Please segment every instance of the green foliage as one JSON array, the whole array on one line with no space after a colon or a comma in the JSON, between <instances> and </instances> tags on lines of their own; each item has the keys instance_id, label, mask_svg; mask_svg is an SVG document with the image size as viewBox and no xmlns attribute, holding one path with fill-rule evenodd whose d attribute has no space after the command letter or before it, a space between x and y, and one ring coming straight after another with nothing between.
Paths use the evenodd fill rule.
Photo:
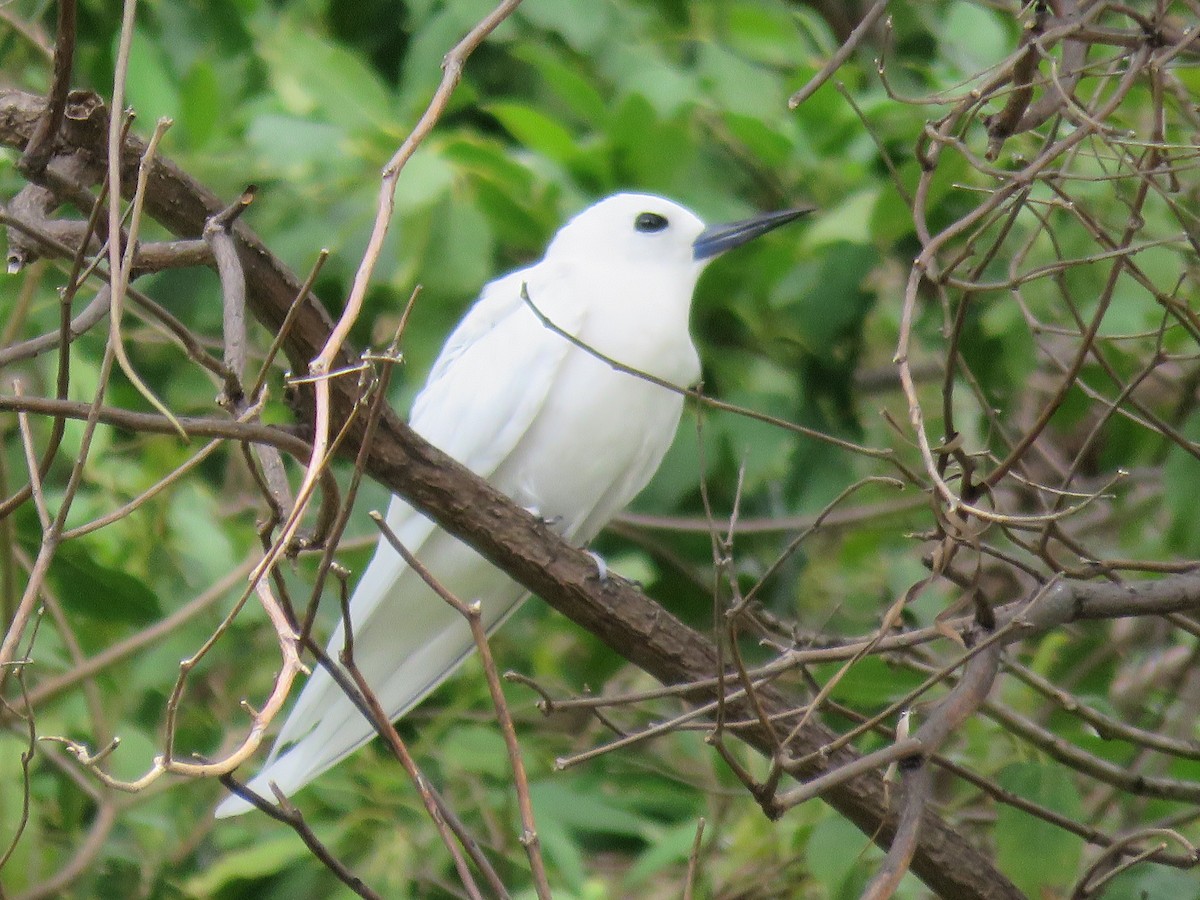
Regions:
<instances>
[{"instance_id":1,"label":"green foliage","mask_svg":"<svg viewBox=\"0 0 1200 900\"><path fill-rule=\"evenodd\" d=\"M1001 806L998 811L996 841L999 858L1019 888L1031 897L1062 891L1074 883L1082 851L1083 840L1011 806ZM1004 769L997 778L1000 786L1027 800L1031 800L1067 817L1079 817L1082 803L1074 784L1061 770L1039 763L1016 763Z\"/></svg>"},{"instance_id":2,"label":"green foliage","mask_svg":"<svg viewBox=\"0 0 1200 900\"><path fill-rule=\"evenodd\" d=\"M810 220L714 264L701 283L692 320L707 392L724 400L865 446L894 448L900 464L919 469L918 451L894 424L910 420L893 368L907 270L919 247L908 196L924 170L915 150L931 109L897 102L877 79L870 43L849 59L831 82L793 112L786 103L842 42L808 6L777 0L527 0L472 58L438 125L401 174L394 219L354 344L385 346L415 285L422 285L393 383L396 406L406 408L448 330L490 277L533 260L558 225L593 199L621 189L666 193L713 221L811 201L821 208ZM142 3L127 83L139 133L170 116L162 152L226 200L259 185L245 221L298 273L330 248L316 291L334 312L343 304L374 217L381 168L427 106L447 50L494 5L488 0L339 3L327 0ZM509 686L555 897L680 896L699 818L706 819L699 896L854 898L881 856L849 822L812 803L770 823L697 732L680 732L558 772L553 762L613 739L593 718L562 712L544 720L527 688ZM131 515L62 545L48 580L85 656L93 656L175 612L258 550L258 507L237 451L224 446ZM348 896L288 828L257 816L209 826L217 784L191 781L131 799L71 896L185 898ZM753 520L815 516L859 478L896 474L887 464L730 412L690 409L662 469L634 509L703 520L702 479L717 519ZM886 608L928 574L929 496L871 483L846 503L877 511L868 521L821 530L780 566L758 597L766 611L799 627L766 636L803 645L808 634L873 635ZM1076 447L1103 412L1102 437L1082 461L1099 483L1136 470L1104 490L1114 523L1096 542L1112 557L1172 561L1200 556L1196 456L1074 386L1047 426L1056 449ZM319 838L384 896L446 897L454 866L395 761L373 748L337 767L299 798ZM1072 326L1050 277L1025 282L971 294L958 332L949 411L970 455L1001 455L997 432L1022 410L1033 378L1058 379L1038 340ZM404 738L518 896L531 896L508 762L478 666L471 664L402 723ZM95 682L106 714L97 718L79 685L38 702L37 730L102 744L120 735L112 771L135 777L160 753L178 662L196 652L240 597L239 583L166 635L109 666ZM954 90L1013 51L1021 26L996 4L948 2L894 5L887 73L897 95ZM262 701L279 664L273 636L253 600L188 680L176 732L176 754L213 756L248 727L237 700ZM531 603L493 642L502 669L521 670L556 692L649 689L650 681L546 608ZM64 773L72 761L54 745L40 745L30 766L30 818L2 880L14 897L66 866L97 819L95 797ZM612 565L690 623L712 628L710 536L641 531L639 542L608 534L598 544ZM198 449L101 425L67 526L88 522L139 496ZM1065 769L971 719L944 750L1019 796L1078 819L1091 804ZM1001 803L985 839L1004 871L1031 896L1058 895L1087 864L1081 840ZM218 386L136 310L127 314L125 339L136 368L178 414L211 413ZM1098 253L1073 212L1039 187L1037 210L1056 226L1053 247L1033 215L1021 214L979 280L1002 284L1018 245L1032 267ZM1164 306L1140 282L1123 274L1100 326L1107 367L1127 381L1144 367ZM1034 671L1071 683L1092 706L1121 714L1108 689L1116 662L1085 666L1109 637L1093 631L1035 639L1021 649ZM926 281L911 324L916 355L933 369L916 387L938 438L951 305ZM221 291L210 271L163 272L138 283L190 328L218 341ZM868 716L907 695L925 676L875 656L855 663L831 697ZM81 3L77 84L110 93L120 5ZM945 157L923 198L931 227L944 227L973 209L992 184L961 155ZM1151 199L1139 264L1159 293L1171 296L1184 268L1173 199ZM1130 766L1131 746L1103 739L1021 687L1003 699L1094 755ZM22 819L24 733L0 731L0 853ZM736 583L747 591L801 530L735 533ZM40 265L14 328L27 337L57 328L59 271ZM26 671L30 691L77 666L76 648L46 620ZM1186 875L1144 865L1118 877L1107 896L1197 896ZM6 80L44 91L51 69L29 41L0 33ZM73 345L70 399L93 399L104 341L91 334ZM1108 270L1099 255L1063 274L1083 320L1094 313ZM903 622L930 627L960 593L941 581L914 595ZM56 509L84 430L68 421L46 494ZM1077 188L1119 230L1127 214L1097 161L1094 181ZM7 495L26 467L18 428L4 419L1 480ZM37 515L26 504L3 539L28 557L38 550ZM50 353L19 366L29 393L53 394L56 360ZM615 715L629 731L680 711L667 700ZM365 485L348 535L373 537L365 512L387 502L380 490ZM1116 393L1107 368L1089 357L1080 380L1109 398ZM304 558L285 576L296 597L307 597L316 563ZM0 154L0 192L6 200L22 186L11 151ZM1190 337L1175 327L1162 334L1163 350L1190 364ZM1015 136L995 166L1037 153L1039 137ZM6 561L5 613L26 575L15 551ZM119 374L108 388L114 406L148 407ZM981 122L968 122L955 137L981 158L987 145ZM7 7L51 30L54 12L31 0ZM276 370L266 419L291 421ZM1173 680L1148 686L1144 707L1169 707ZM336 618L336 586L327 587L318 629ZM368 550L343 549L338 560L361 572ZM1027 533L988 534L1010 554ZM766 658L756 632L743 642L747 659ZM1200 438L1195 418L1175 423L1189 442ZM1174 73L1196 94L1200 75L1185 67ZM1171 420L1172 404L1151 395L1152 412ZM1001 229L994 221L972 238L981 247ZM833 663L808 673L823 683L841 668ZM34 420L34 441L44 447L50 424ZM953 800L978 804L980 795L955 787ZM253 333L256 362L273 336ZM741 763L763 777L765 764L746 753ZM1196 779L1195 764L1179 763L1171 774ZM1005 581L994 592L1007 601L1019 588ZM897 896L921 896L911 877Z\"/></svg>"}]
</instances>

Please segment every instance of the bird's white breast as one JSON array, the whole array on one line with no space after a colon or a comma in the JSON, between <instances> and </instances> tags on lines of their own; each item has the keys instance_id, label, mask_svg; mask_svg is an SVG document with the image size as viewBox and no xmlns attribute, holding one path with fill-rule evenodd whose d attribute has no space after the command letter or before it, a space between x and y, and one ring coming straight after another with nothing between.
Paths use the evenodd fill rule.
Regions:
<instances>
[{"instance_id":1,"label":"bird's white breast","mask_svg":"<svg viewBox=\"0 0 1200 900\"><path fill-rule=\"evenodd\" d=\"M657 468L676 431L683 404L682 394L615 368L584 349L572 346L538 415L513 452L491 479L495 486L551 522L570 540L586 542L642 489ZM574 270L529 280L529 297L552 322L567 304L585 303L586 313L576 335L586 346L638 372L645 372L681 388L692 384L700 374L699 358L689 336L687 319L693 283L657 279L653 271L628 274L607 272L602 279ZM566 297L552 289L566 280L575 286L574 296ZM530 313L533 328L547 329ZM566 340L550 332L550 340Z\"/></svg>"}]
</instances>

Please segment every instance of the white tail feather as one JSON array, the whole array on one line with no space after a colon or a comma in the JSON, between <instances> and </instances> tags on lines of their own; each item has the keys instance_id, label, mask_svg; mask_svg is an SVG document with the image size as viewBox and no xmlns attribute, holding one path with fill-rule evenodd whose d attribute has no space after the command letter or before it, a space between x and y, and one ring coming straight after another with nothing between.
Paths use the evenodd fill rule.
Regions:
<instances>
[{"instance_id":1,"label":"white tail feather","mask_svg":"<svg viewBox=\"0 0 1200 900\"><path fill-rule=\"evenodd\" d=\"M475 647L468 625L462 616L424 584L390 549L387 555L377 553L354 594L351 605L370 612L354 623L354 661L392 721L401 717L455 671ZM316 669L276 741L265 766L248 786L272 800L271 781L289 796L374 737L374 729L325 669ZM484 626L491 632L516 610L526 591L455 538L440 530L432 532L421 548L422 561L436 573L444 573L443 583L464 600L481 598ZM219 818L237 815L252 808L238 797L230 797L216 809ZM343 639L340 627L329 642L328 655L336 661ZM389 593L406 598L403 604L379 602Z\"/></svg>"}]
</instances>

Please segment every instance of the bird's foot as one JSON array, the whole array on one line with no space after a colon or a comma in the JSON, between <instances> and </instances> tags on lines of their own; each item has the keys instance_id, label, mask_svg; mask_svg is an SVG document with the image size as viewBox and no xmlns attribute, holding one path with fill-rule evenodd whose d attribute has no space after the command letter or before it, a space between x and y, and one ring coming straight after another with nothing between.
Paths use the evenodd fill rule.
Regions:
<instances>
[{"instance_id":1,"label":"bird's foot","mask_svg":"<svg viewBox=\"0 0 1200 900\"><path fill-rule=\"evenodd\" d=\"M531 515L538 519L547 527L553 529L564 521L562 515L545 516L537 506L525 506L524 509Z\"/></svg>"},{"instance_id":2,"label":"bird's foot","mask_svg":"<svg viewBox=\"0 0 1200 900\"><path fill-rule=\"evenodd\" d=\"M606 561L597 553L591 550L585 549L585 553L591 557L596 564L597 568L597 578L603 584L607 584L609 580L609 570Z\"/></svg>"}]
</instances>

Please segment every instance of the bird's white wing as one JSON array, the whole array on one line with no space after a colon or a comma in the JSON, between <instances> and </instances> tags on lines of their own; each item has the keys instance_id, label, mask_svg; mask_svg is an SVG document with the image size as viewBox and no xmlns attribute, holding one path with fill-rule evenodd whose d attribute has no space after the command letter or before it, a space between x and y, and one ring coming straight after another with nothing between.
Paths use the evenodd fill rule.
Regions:
<instances>
[{"instance_id":1,"label":"bird's white wing","mask_svg":"<svg viewBox=\"0 0 1200 900\"><path fill-rule=\"evenodd\" d=\"M415 431L485 479L506 459L536 418L572 345L542 325L521 300L522 284L553 296L553 273L534 267L493 282L448 339L414 405L411 421ZM474 647L467 623L413 573L383 539L350 600L355 662L393 720L405 713L450 674ZM283 727L265 766L249 786L269 796L269 781L289 795L372 738L374 731L324 669L315 670ZM450 590L465 601L482 601L484 625L490 630L502 623L526 595L526 591L466 546L398 498L393 498L386 517L390 528ZM568 302L555 309L555 324L574 334L582 325L583 313ZM233 796L217 808L219 818L249 810L249 805ZM328 653L335 660L344 642L340 624L329 642Z\"/></svg>"}]
</instances>

